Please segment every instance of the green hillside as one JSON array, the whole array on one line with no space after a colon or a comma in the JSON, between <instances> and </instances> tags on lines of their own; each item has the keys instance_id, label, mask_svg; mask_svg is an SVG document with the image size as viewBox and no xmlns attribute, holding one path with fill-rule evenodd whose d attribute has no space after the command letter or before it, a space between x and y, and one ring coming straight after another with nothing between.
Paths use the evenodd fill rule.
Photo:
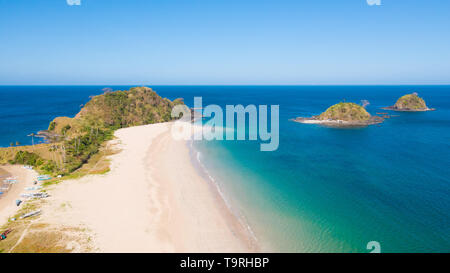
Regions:
<instances>
[{"instance_id":1,"label":"green hillside","mask_svg":"<svg viewBox=\"0 0 450 273\"><path fill-rule=\"evenodd\" d=\"M368 121L372 116L366 111L364 107L354 103L345 102L341 102L330 107L324 112L318 116L318 120L339 120L353 122L359 122Z\"/></svg>"},{"instance_id":2,"label":"green hillside","mask_svg":"<svg viewBox=\"0 0 450 273\"><path fill-rule=\"evenodd\" d=\"M398 99L394 106L394 108L399 109L409 109L413 110L428 109L427 105L426 105L425 101L416 94L408 94L403 96Z\"/></svg>"}]
</instances>

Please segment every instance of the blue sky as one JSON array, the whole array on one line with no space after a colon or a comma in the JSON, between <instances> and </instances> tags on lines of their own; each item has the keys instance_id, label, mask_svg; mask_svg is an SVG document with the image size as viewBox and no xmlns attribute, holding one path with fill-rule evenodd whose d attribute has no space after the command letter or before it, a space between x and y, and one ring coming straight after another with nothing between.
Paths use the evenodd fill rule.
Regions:
<instances>
[{"instance_id":1,"label":"blue sky","mask_svg":"<svg viewBox=\"0 0 450 273\"><path fill-rule=\"evenodd\" d=\"M81 6L68 6L65 0L0 0L0 84L168 84L450 84L450 1L436 0L381 0L381 6L369 6L365 0L135 0L81 0Z\"/></svg>"}]
</instances>

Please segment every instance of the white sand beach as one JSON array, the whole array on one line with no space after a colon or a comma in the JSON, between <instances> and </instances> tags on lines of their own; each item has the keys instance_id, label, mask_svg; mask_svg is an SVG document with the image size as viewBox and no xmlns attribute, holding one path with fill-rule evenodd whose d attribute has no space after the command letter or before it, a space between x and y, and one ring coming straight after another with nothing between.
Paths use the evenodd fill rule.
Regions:
<instances>
[{"instance_id":1,"label":"white sand beach","mask_svg":"<svg viewBox=\"0 0 450 273\"><path fill-rule=\"evenodd\" d=\"M162 123L121 129L115 132L116 139L110 142L116 143L121 152L111 156L111 171L103 175L90 175L77 180L67 180L50 190L51 197L43 208L42 221L62 226L77 226L86 228L92 235L92 251L105 252L246 252L257 251L257 247L247 235L244 229L226 207L223 201L208 181L201 177L190 160L189 151L186 141L177 141L172 138L170 131L171 123Z\"/></svg>"}]
</instances>

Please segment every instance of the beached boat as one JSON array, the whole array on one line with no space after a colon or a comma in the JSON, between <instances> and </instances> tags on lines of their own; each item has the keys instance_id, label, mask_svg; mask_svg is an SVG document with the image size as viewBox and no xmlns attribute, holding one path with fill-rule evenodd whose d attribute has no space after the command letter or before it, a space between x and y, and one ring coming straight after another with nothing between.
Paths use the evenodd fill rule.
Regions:
<instances>
[{"instance_id":1,"label":"beached boat","mask_svg":"<svg viewBox=\"0 0 450 273\"><path fill-rule=\"evenodd\" d=\"M37 180L40 181L50 180L52 178L50 176L46 175L41 175L37 177Z\"/></svg>"},{"instance_id":2,"label":"beached boat","mask_svg":"<svg viewBox=\"0 0 450 273\"><path fill-rule=\"evenodd\" d=\"M38 215L41 213L41 210L37 210L29 213L24 214L21 216L20 217L21 219L30 217Z\"/></svg>"},{"instance_id":3,"label":"beached boat","mask_svg":"<svg viewBox=\"0 0 450 273\"><path fill-rule=\"evenodd\" d=\"M5 182L17 181L17 179L8 178L6 179L2 180Z\"/></svg>"},{"instance_id":4,"label":"beached boat","mask_svg":"<svg viewBox=\"0 0 450 273\"><path fill-rule=\"evenodd\" d=\"M27 198L35 198L39 199L42 198L46 198L50 196L46 193L24 193L20 195L22 196L20 197Z\"/></svg>"},{"instance_id":5,"label":"beached boat","mask_svg":"<svg viewBox=\"0 0 450 273\"><path fill-rule=\"evenodd\" d=\"M28 187L24 189L28 191L38 190L42 188L42 186L37 186L33 187Z\"/></svg>"},{"instance_id":6,"label":"beached boat","mask_svg":"<svg viewBox=\"0 0 450 273\"><path fill-rule=\"evenodd\" d=\"M7 230L0 234L0 241L3 240L5 240L6 239L8 234L12 231L11 229L7 229Z\"/></svg>"},{"instance_id":7,"label":"beached boat","mask_svg":"<svg viewBox=\"0 0 450 273\"><path fill-rule=\"evenodd\" d=\"M44 181L52 179L50 178L44 178L46 179L42 178L38 178L37 180L40 181Z\"/></svg>"}]
</instances>

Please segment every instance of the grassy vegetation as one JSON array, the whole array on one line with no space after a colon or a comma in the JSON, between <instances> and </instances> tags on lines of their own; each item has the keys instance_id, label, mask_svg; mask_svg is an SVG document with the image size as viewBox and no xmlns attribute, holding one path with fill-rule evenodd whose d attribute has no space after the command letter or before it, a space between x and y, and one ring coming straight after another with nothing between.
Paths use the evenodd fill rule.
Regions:
<instances>
[{"instance_id":1,"label":"grassy vegetation","mask_svg":"<svg viewBox=\"0 0 450 273\"><path fill-rule=\"evenodd\" d=\"M11 229L12 231L5 240L0 241L0 250L3 252L8 252L14 249L21 236L26 230L30 228L32 222L35 217L32 217L24 219L20 219L19 217L24 214L36 210L40 206L39 204L43 200L33 200L35 201L28 202L22 205L18 212L14 216L10 218L6 224L0 227L0 233L7 229ZM13 218L18 219L13 222Z\"/></svg>"},{"instance_id":2,"label":"grassy vegetation","mask_svg":"<svg viewBox=\"0 0 450 273\"><path fill-rule=\"evenodd\" d=\"M16 253L67 253L72 251L73 245L78 245L83 247L83 251L89 251L89 237L84 234L84 229L77 227L60 227L45 223L37 222L35 217L30 217L32 218L13 221L9 221L6 225L0 228L2 230L6 229L6 226L12 230L6 240L0 241L0 253L5 253L9 252ZM20 211L15 217L18 218L19 215L30 211L30 205ZM33 207L37 207L36 203Z\"/></svg>"},{"instance_id":3,"label":"grassy vegetation","mask_svg":"<svg viewBox=\"0 0 450 273\"><path fill-rule=\"evenodd\" d=\"M354 103L342 102L339 103L334 105L330 107L324 112L317 117L321 120L340 120L354 122L358 122L370 120L371 116L365 109L365 108L360 105Z\"/></svg>"},{"instance_id":4,"label":"grassy vegetation","mask_svg":"<svg viewBox=\"0 0 450 273\"><path fill-rule=\"evenodd\" d=\"M21 146L4 148L0 148L0 164L9 164L11 160L14 160L17 153L17 152L21 151L25 151L36 154L40 157L44 159L53 159L55 156L55 152L50 150L51 145L49 144L36 144L38 145L30 146L32 145L25 146Z\"/></svg>"},{"instance_id":5,"label":"grassy vegetation","mask_svg":"<svg viewBox=\"0 0 450 273\"><path fill-rule=\"evenodd\" d=\"M395 108L400 109L409 109L416 110L421 109L425 109L429 108L426 105L425 101L416 94L415 93L413 94L408 94L403 96L398 99L394 106Z\"/></svg>"}]
</instances>

